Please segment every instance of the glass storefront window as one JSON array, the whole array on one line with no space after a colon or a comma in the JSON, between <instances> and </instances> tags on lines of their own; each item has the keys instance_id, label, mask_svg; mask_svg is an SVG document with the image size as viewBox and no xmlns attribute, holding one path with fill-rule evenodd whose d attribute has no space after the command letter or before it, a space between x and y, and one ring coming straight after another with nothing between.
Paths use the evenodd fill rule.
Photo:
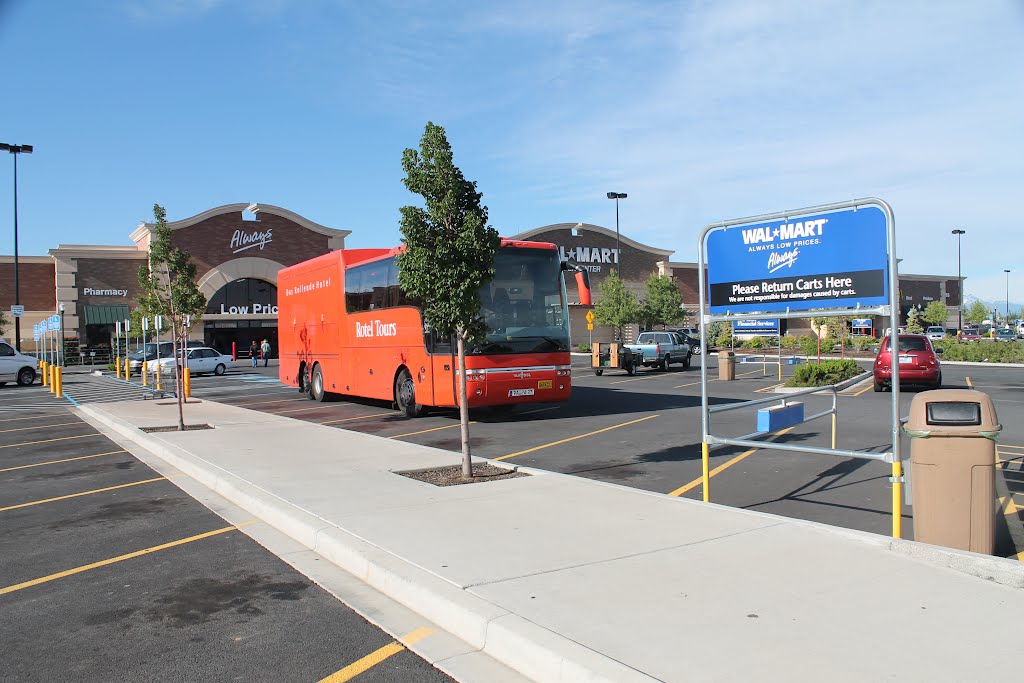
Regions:
<instances>
[{"instance_id":1,"label":"glass storefront window","mask_svg":"<svg viewBox=\"0 0 1024 683\"><path fill-rule=\"evenodd\" d=\"M276 312L277 298L277 287L269 282L253 278L243 278L229 283L223 287L209 300L206 310L207 314L259 314Z\"/></svg>"}]
</instances>

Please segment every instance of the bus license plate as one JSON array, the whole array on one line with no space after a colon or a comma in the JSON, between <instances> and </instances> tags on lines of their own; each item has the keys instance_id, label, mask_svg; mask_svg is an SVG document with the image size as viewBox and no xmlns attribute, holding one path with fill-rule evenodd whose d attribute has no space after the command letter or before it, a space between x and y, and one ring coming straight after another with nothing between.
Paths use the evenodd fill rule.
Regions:
<instances>
[{"instance_id":1,"label":"bus license plate","mask_svg":"<svg viewBox=\"0 0 1024 683\"><path fill-rule=\"evenodd\" d=\"M528 396L534 396L534 389L530 388L528 389L513 389L509 390L509 397Z\"/></svg>"}]
</instances>

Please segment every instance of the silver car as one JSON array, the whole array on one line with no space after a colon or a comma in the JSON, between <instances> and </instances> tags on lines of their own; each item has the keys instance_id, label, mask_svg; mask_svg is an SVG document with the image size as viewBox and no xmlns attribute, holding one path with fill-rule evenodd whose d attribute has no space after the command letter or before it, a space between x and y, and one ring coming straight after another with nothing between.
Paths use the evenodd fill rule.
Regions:
<instances>
[{"instance_id":1,"label":"silver car","mask_svg":"<svg viewBox=\"0 0 1024 683\"><path fill-rule=\"evenodd\" d=\"M946 332L944 328L940 326L931 326L926 329L925 333L929 340L934 341L942 341L946 335Z\"/></svg>"}]
</instances>

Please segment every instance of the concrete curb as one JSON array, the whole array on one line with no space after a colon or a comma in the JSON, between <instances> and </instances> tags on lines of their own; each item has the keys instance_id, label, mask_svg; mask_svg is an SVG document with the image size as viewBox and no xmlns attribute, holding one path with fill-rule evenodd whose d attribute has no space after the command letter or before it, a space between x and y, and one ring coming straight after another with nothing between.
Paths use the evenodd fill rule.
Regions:
<instances>
[{"instance_id":1,"label":"concrete curb","mask_svg":"<svg viewBox=\"0 0 1024 683\"><path fill-rule=\"evenodd\" d=\"M866 371L854 377L839 383L836 386L837 391L842 391L872 376L872 371ZM787 394L794 393L805 390L812 387L778 387L772 392L779 394Z\"/></svg>"},{"instance_id":2,"label":"concrete curb","mask_svg":"<svg viewBox=\"0 0 1024 683\"><path fill-rule=\"evenodd\" d=\"M656 680L636 670L533 623L423 569L301 508L222 468L153 435L143 432L128 422L86 405L78 407L79 412L147 450L224 498L237 505L382 593L422 615L445 630L510 668L537 681L647 682Z\"/></svg>"}]
</instances>

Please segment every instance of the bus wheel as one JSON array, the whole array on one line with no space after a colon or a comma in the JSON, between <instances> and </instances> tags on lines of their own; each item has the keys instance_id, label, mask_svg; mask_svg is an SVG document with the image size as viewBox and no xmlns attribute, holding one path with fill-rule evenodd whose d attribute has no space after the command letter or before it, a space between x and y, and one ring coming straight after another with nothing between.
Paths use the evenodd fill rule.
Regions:
<instances>
[{"instance_id":1,"label":"bus wheel","mask_svg":"<svg viewBox=\"0 0 1024 683\"><path fill-rule=\"evenodd\" d=\"M324 383L321 369L319 365L316 365L313 370L310 384L309 399L315 401L320 402L324 401L326 393L324 390Z\"/></svg>"},{"instance_id":2,"label":"bus wheel","mask_svg":"<svg viewBox=\"0 0 1024 683\"><path fill-rule=\"evenodd\" d=\"M419 417L425 413L424 406L416 404L415 384L410 373L407 369L403 369L399 374L396 380L395 387L395 400L399 411L403 413L406 417Z\"/></svg>"}]
</instances>

